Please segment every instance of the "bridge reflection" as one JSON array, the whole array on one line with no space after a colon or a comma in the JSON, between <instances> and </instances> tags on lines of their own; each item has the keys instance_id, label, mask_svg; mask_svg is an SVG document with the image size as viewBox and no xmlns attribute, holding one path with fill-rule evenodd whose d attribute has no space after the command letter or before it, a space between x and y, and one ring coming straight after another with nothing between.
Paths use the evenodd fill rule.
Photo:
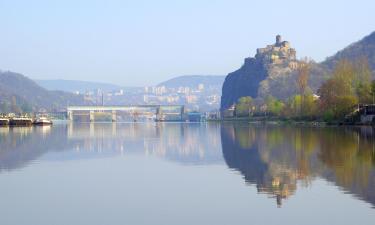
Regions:
<instances>
[{"instance_id":1,"label":"bridge reflection","mask_svg":"<svg viewBox=\"0 0 375 225\"><path fill-rule=\"evenodd\" d=\"M213 124L155 123L70 123L68 124L54 125L52 128L48 127L28 127L0 128L0 171L6 171L21 168L32 162L40 160L60 160L104 157L131 154L143 154L152 155L185 164L214 164L222 162L220 138L220 125Z\"/></svg>"}]
</instances>

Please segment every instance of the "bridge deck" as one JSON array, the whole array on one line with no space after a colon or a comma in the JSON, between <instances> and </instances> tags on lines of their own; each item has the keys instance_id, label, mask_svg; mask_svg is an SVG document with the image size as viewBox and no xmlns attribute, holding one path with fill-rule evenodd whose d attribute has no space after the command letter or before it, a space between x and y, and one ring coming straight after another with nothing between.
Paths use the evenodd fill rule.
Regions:
<instances>
[{"instance_id":1,"label":"bridge deck","mask_svg":"<svg viewBox=\"0 0 375 225\"><path fill-rule=\"evenodd\" d=\"M137 109L155 109L174 110L178 110L183 109L184 105L129 105L127 106L69 106L67 107L67 111L125 111Z\"/></svg>"}]
</instances>

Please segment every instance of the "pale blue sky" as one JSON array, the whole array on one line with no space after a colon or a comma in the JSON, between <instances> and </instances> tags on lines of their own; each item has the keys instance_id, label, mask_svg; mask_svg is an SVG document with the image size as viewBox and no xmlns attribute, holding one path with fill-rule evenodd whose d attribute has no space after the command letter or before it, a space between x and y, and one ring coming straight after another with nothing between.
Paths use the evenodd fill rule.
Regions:
<instances>
[{"instance_id":1,"label":"pale blue sky","mask_svg":"<svg viewBox=\"0 0 375 225\"><path fill-rule=\"evenodd\" d=\"M226 74L240 67L245 57L253 56L257 47L261 47L274 42L274 36L279 33L296 48L298 57L309 56L316 60L320 61L353 42L375 31L375 1L371 0L342 1L336 0L294 1L290 0L276 1L225 0L209 1L200 0L178 1L167 0L151 1L139 0L135 1L105 0L101 1L89 0L0 0L0 69L20 72L32 78L51 79L57 78L111 82L127 86L136 85L150 85L178 75L195 74Z\"/></svg>"}]
</instances>

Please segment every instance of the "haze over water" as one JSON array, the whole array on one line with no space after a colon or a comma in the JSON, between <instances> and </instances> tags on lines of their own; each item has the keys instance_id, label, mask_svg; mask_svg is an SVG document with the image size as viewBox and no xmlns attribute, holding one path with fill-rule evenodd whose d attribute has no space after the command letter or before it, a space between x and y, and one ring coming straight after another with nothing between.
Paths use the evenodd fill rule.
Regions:
<instances>
[{"instance_id":1,"label":"haze over water","mask_svg":"<svg viewBox=\"0 0 375 225\"><path fill-rule=\"evenodd\" d=\"M375 212L375 155L374 130L370 128L314 128L271 126L254 126L243 124L221 123L112 123L64 123L46 127L0 127L0 198L1 224L36 224L40 225L61 224L164 224L359 224L374 224Z\"/></svg>"}]
</instances>

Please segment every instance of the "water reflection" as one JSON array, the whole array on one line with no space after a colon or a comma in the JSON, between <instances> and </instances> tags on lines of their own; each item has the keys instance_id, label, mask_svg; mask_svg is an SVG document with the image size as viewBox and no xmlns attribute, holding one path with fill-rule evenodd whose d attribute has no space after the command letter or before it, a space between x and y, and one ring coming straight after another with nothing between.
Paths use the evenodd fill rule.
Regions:
<instances>
[{"instance_id":1,"label":"water reflection","mask_svg":"<svg viewBox=\"0 0 375 225\"><path fill-rule=\"evenodd\" d=\"M331 182L357 197L375 205L375 173L374 168L375 164L374 137L372 128L314 128L292 127L253 127L231 124L222 126L221 131L223 156L226 162L230 168L240 171L248 183L256 185L258 191L275 198L278 205L281 206L283 200L294 194L298 185L309 186L315 177L321 177Z\"/></svg>"},{"instance_id":2,"label":"water reflection","mask_svg":"<svg viewBox=\"0 0 375 225\"><path fill-rule=\"evenodd\" d=\"M80 124L57 124L52 127L16 127L12 128L0 127L0 173L17 169L21 169L34 162L38 163L44 160L49 161L57 161L124 156L128 154L138 154L160 158L186 165L209 165L226 163L228 167L241 173L248 184L255 185L259 193L275 198L277 205L281 206L284 200L296 194L296 189L314 185L314 178L322 178L339 187L344 191L375 206L375 155L374 128L317 128L295 127L259 127L236 124L225 124L143 123L114 124L110 123Z\"/></svg>"},{"instance_id":3,"label":"water reflection","mask_svg":"<svg viewBox=\"0 0 375 225\"><path fill-rule=\"evenodd\" d=\"M15 127L11 128L7 127L0 127L0 171L16 169L21 168L31 161L37 158L42 155L51 148L52 143L56 141L57 146L60 141L59 139L54 139L54 136L48 135L42 127ZM47 141L46 140L47 137L52 138Z\"/></svg>"},{"instance_id":4,"label":"water reflection","mask_svg":"<svg viewBox=\"0 0 375 225\"><path fill-rule=\"evenodd\" d=\"M0 132L0 169L1 171L21 168L43 156L43 160L66 160L103 157L114 156L135 153L139 153L156 156L179 162L185 164L210 164L222 161L221 153L220 134L220 129L219 125L180 124L129 123L119 124L113 123L77 123L75 124L62 124L51 127L17 127L11 128L5 127L1 127Z\"/></svg>"}]
</instances>

